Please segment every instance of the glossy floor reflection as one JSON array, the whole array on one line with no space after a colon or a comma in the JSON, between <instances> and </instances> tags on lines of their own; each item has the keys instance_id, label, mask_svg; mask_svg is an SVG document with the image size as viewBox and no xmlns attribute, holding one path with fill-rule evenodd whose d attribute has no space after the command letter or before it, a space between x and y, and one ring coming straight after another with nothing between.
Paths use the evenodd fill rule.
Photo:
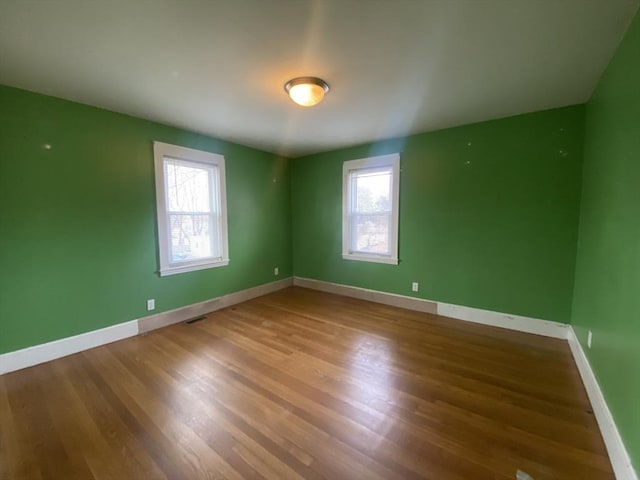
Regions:
<instances>
[{"instance_id":1,"label":"glossy floor reflection","mask_svg":"<svg viewBox=\"0 0 640 480\"><path fill-rule=\"evenodd\" d=\"M614 479L605 449L566 342L493 328L297 288L291 288L210 314L206 320L189 325L180 324L0 377L0 479L197 479L201 478L258 479L354 479L513 480L520 469L537 479Z\"/></svg>"}]
</instances>

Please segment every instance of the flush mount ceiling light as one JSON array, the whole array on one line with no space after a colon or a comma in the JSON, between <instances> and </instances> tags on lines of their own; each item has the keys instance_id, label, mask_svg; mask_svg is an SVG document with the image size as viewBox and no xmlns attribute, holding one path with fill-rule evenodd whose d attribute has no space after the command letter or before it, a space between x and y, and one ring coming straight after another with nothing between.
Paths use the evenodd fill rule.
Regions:
<instances>
[{"instance_id":1,"label":"flush mount ceiling light","mask_svg":"<svg viewBox=\"0 0 640 480\"><path fill-rule=\"evenodd\" d=\"M324 96L329 90L329 85L322 79L314 77L300 77L290 80L285 84L284 88L294 102L305 107L313 106L321 102Z\"/></svg>"}]
</instances>

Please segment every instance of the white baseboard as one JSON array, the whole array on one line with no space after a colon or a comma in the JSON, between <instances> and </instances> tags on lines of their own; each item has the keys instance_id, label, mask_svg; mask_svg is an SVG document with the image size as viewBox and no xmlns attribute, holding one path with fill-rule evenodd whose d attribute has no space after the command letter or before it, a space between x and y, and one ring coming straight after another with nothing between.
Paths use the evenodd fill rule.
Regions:
<instances>
[{"instance_id":1,"label":"white baseboard","mask_svg":"<svg viewBox=\"0 0 640 480\"><path fill-rule=\"evenodd\" d=\"M284 279L250 288L183 307L173 310L142 318L138 320L140 333L144 333L173 324L178 323L201 316L226 307L233 305L292 286L293 282L292 276Z\"/></svg>"},{"instance_id":2,"label":"white baseboard","mask_svg":"<svg viewBox=\"0 0 640 480\"><path fill-rule=\"evenodd\" d=\"M572 327L568 328L568 340L573 356L586 390L596 419L605 443L617 480L639 480L637 476L608 406L581 344L578 340Z\"/></svg>"},{"instance_id":3,"label":"white baseboard","mask_svg":"<svg viewBox=\"0 0 640 480\"><path fill-rule=\"evenodd\" d=\"M437 304L427 300L362 288L328 282L300 277L294 277L293 285L316 290L374 302L422 312L436 314Z\"/></svg>"},{"instance_id":4,"label":"white baseboard","mask_svg":"<svg viewBox=\"0 0 640 480\"><path fill-rule=\"evenodd\" d=\"M138 323L136 319L127 322L42 344L11 352L0 354L0 375L32 366L112 342L133 336L138 335Z\"/></svg>"},{"instance_id":5,"label":"white baseboard","mask_svg":"<svg viewBox=\"0 0 640 480\"><path fill-rule=\"evenodd\" d=\"M556 338L567 339L584 384L605 443L617 480L638 480L623 442L599 385L572 327L560 323L426 300L356 287L298 277L293 277L258 286L148 317L119 324L97 330L0 355L0 375L32 366L179 322L286 288L294 285L418 311L454 318L466 321L499 327Z\"/></svg>"},{"instance_id":6,"label":"white baseboard","mask_svg":"<svg viewBox=\"0 0 640 480\"><path fill-rule=\"evenodd\" d=\"M300 277L294 277L294 285L322 291L404 308L486 325L510 329L554 338L567 339L568 325L556 322L468 307L455 305L356 287Z\"/></svg>"},{"instance_id":7,"label":"white baseboard","mask_svg":"<svg viewBox=\"0 0 640 480\"><path fill-rule=\"evenodd\" d=\"M232 305L288 287L293 284L293 279L290 277L285 279L236 292L195 304L190 305L167 312L119 324L19 350L11 352L0 354L0 375L32 366L133 336L172 324L190 319Z\"/></svg>"},{"instance_id":8,"label":"white baseboard","mask_svg":"<svg viewBox=\"0 0 640 480\"><path fill-rule=\"evenodd\" d=\"M555 322L467 307L409 297L356 287L311 279L294 277L294 285L322 291L405 308L481 324L493 326L560 339L567 340L584 384L609 455L617 480L639 480L637 476L608 406L585 354L571 326Z\"/></svg>"},{"instance_id":9,"label":"white baseboard","mask_svg":"<svg viewBox=\"0 0 640 480\"><path fill-rule=\"evenodd\" d=\"M567 339L568 325L557 322L516 315L497 312L475 308L437 302L437 314L443 316L480 324L510 329L522 332L566 340Z\"/></svg>"}]
</instances>

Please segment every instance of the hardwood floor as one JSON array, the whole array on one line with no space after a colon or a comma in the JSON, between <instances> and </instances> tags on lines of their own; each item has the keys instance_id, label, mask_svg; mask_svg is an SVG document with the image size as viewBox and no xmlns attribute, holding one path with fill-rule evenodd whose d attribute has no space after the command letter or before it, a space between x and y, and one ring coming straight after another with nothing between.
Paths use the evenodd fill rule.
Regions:
<instances>
[{"instance_id":1,"label":"hardwood floor","mask_svg":"<svg viewBox=\"0 0 640 480\"><path fill-rule=\"evenodd\" d=\"M566 342L453 320L299 288L291 288L210 314L205 321L173 326L0 377L0 478L5 479L345 479L514 479L518 468L537 479L614 479L613 473L581 382Z\"/></svg>"}]
</instances>

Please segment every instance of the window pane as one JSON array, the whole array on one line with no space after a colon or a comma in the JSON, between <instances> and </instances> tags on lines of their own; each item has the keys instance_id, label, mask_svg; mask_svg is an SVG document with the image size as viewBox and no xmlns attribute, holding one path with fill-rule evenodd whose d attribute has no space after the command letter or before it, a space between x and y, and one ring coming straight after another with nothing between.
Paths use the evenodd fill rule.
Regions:
<instances>
[{"instance_id":1,"label":"window pane","mask_svg":"<svg viewBox=\"0 0 640 480\"><path fill-rule=\"evenodd\" d=\"M168 210L171 212L211 212L211 194L210 190L211 168L206 166L199 167L192 163L188 166L183 164L179 161L165 159L165 165L166 173Z\"/></svg>"},{"instance_id":2,"label":"window pane","mask_svg":"<svg viewBox=\"0 0 640 480\"><path fill-rule=\"evenodd\" d=\"M347 161L343 162L343 202L342 257L346 260L357 260L393 264L398 265L398 205L400 162L399 153L378 156Z\"/></svg>"},{"instance_id":3,"label":"window pane","mask_svg":"<svg viewBox=\"0 0 640 480\"><path fill-rule=\"evenodd\" d=\"M220 256L219 251L212 251L212 237L218 236L214 230L211 216L208 214L168 214L170 226L170 254L172 263L197 260L205 258L216 257ZM216 245L220 242L215 241Z\"/></svg>"},{"instance_id":4,"label":"window pane","mask_svg":"<svg viewBox=\"0 0 640 480\"><path fill-rule=\"evenodd\" d=\"M356 252L380 254L390 254L390 214L354 214L352 217L352 224L353 232L351 237L352 241L352 251Z\"/></svg>"},{"instance_id":5,"label":"window pane","mask_svg":"<svg viewBox=\"0 0 640 480\"><path fill-rule=\"evenodd\" d=\"M358 172L354 175L355 197L355 206L354 210L357 212L388 212L391 208L390 196L392 175L391 170L385 170L373 169L369 172L363 170Z\"/></svg>"}]
</instances>

